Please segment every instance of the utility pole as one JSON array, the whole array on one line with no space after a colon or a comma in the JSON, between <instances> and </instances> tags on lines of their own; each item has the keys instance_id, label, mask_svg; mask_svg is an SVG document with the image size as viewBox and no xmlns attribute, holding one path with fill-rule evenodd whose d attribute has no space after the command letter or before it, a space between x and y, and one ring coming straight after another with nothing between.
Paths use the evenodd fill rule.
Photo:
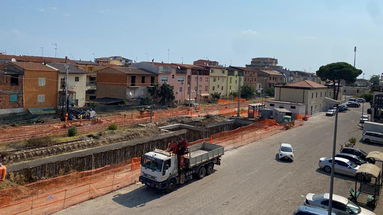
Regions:
<instances>
[{"instance_id":1,"label":"utility pole","mask_svg":"<svg viewBox=\"0 0 383 215\"><path fill-rule=\"evenodd\" d=\"M240 89L240 80L239 71L237 71L237 78L238 84L238 88L237 95L238 93L237 99L238 97L237 106L237 117L240 118L240 99L241 95L239 94L241 94Z\"/></svg>"},{"instance_id":2,"label":"utility pole","mask_svg":"<svg viewBox=\"0 0 383 215\"><path fill-rule=\"evenodd\" d=\"M355 45L354 50L354 68L356 65L356 56L357 48Z\"/></svg>"},{"instance_id":3,"label":"utility pole","mask_svg":"<svg viewBox=\"0 0 383 215\"><path fill-rule=\"evenodd\" d=\"M65 106L65 113L68 113L69 109L69 104L68 89L68 82L69 68L68 64L65 64L64 66L66 70L65 79L65 104L64 102Z\"/></svg>"},{"instance_id":4,"label":"utility pole","mask_svg":"<svg viewBox=\"0 0 383 215\"><path fill-rule=\"evenodd\" d=\"M334 175L335 157L336 144L337 134L338 114L338 105L336 105L335 118L334 134L333 139L332 159L331 166L331 170L330 185L329 202L328 215L331 215L332 213L333 201L333 197L334 179Z\"/></svg>"}]
</instances>

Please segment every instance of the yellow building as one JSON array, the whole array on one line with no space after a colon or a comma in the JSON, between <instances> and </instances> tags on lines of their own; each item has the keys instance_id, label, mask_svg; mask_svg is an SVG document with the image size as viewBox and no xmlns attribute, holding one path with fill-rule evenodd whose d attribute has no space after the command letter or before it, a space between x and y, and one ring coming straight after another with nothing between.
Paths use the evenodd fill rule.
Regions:
<instances>
[{"instance_id":1,"label":"yellow building","mask_svg":"<svg viewBox=\"0 0 383 215\"><path fill-rule=\"evenodd\" d=\"M221 95L221 98L226 97L227 97L227 85L228 71L226 68L222 67L210 67L210 72L209 77L210 75L209 82L209 94L218 93Z\"/></svg>"},{"instance_id":2,"label":"yellow building","mask_svg":"<svg viewBox=\"0 0 383 215\"><path fill-rule=\"evenodd\" d=\"M233 96L233 94L237 94L238 92L244 84L243 72L239 70L230 67L228 68L227 85L227 89L225 94L226 95L224 96L229 98Z\"/></svg>"}]
</instances>

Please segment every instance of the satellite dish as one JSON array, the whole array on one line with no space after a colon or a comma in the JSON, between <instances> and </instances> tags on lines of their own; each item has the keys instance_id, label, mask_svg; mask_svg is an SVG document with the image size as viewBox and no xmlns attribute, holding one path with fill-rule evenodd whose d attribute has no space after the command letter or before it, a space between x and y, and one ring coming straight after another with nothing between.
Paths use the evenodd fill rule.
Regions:
<instances>
[{"instance_id":1,"label":"satellite dish","mask_svg":"<svg viewBox=\"0 0 383 215\"><path fill-rule=\"evenodd\" d=\"M11 62L16 62L16 60L17 59L13 58L12 57Z\"/></svg>"}]
</instances>

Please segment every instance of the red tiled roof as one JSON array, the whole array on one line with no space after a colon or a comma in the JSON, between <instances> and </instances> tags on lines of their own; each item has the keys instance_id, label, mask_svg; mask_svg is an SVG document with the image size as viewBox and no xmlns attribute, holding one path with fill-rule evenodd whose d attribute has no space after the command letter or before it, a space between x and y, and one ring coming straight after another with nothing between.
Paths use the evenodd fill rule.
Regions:
<instances>
[{"instance_id":1,"label":"red tiled roof","mask_svg":"<svg viewBox=\"0 0 383 215\"><path fill-rule=\"evenodd\" d=\"M33 56L19 55L21 56L13 55L8 55L0 54L0 59L9 60L14 59L17 61L29 62L44 63L44 62L47 63L76 63L73 61L68 59L62 58L45 57L37 56Z\"/></svg>"},{"instance_id":2,"label":"red tiled roof","mask_svg":"<svg viewBox=\"0 0 383 215\"><path fill-rule=\"evenodd\" d=\"M105 69L110 68L114 70L116 70L123 73L131 75L152 75L154 74L145 71L141 69L139 69L132 67L117 66L113 66L111 67L107 67L103 69L99 70L99 72Z\"/></svg>"},{"instance_id":3,"label":"red tiled roof","mask_svg":"<svg viewBox=\"0 0 383 215\"><path fill-rule=\"evenodd\" d=\"M283 87L296 88L305 88L312 89L323 88L327 88L327 87L321 84L308 80L305 80L303 81L287 84Z\"/></svg>"},{"instance_id":4,"label":"red tiled roof","mask_svg":"<svg viewBox=\"0 0 383 215\"><path fill-rule=\"evenodd\" d=\"M279 72L272 70L260 70L263 72L270 75L277 75L281 76L283 75Z\"/></svg>"},{"instance_id":5,"label":"red tiled roof","mask_svg":"<svg viewBox=\"0 0 383 215\"><path fill-rule=\"evenodd\" d=\"M47 66L40 63L26 62L14 62L10 63L13 64L21 68L26 70L39 71L58 71L52 68Z\"/></svg>"}]
</instances>

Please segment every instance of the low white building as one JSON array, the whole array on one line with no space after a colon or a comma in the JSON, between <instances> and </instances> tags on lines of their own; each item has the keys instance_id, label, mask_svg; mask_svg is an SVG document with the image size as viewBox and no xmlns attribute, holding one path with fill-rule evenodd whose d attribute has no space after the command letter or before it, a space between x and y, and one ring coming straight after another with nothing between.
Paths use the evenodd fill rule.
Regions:
<instances>
[{"instance_id":1,"label":"low white building","mask_svg":"<svg viewBox=\"0 0 383 215\"><path fill-rule=\"evenodd\" d=\"M74 65L70 64L67 64L68 68L68 91L70 104L76 107L84 107L86 100L86 92L87 88L86 84L87 78L87 72L83 70L78 68ZM58 101L58 106L63 106L65 102L65 86L66 68L64 63L50 63L49 66L59 71L58 88L59 96Z\"/></svg>"},{"instance_id":2,"label":"low white building","mask_svg":"<svg viewBox=\"0 0 383 215\"><path fill-rule=\"evenodd\" d=\"M287 109L294 113L299 112L299 114L311 115L315 113L325 111L328 109L327 98L331 98L333 93L331 88L315 82L307 80L302 81L283 85L279 85L275 86L275 99L273 102L279 106L282 106ZM278 102L283 105L283 102L288 103L287 108L282 105L277 104ZM289 106L295 106L295 108L299 107L299 111L288 107ZM304 104L304 113L302 109L303 106Z\"/></svg>"},{"instance_id":3,"label":"low white building","mask_svg":"<svg viewBox=\"0 0 383 215\"><path fill-rule=\"evenodd\" d=\"M305 104L301 103L290 102L274 100L268 100L266 101L265 102L265 107L271 109L277 108L281 109L285 109L296 115L298 114L300 115L304 115L306 111L306 107Z\"/></svg>"}]
</instances>

